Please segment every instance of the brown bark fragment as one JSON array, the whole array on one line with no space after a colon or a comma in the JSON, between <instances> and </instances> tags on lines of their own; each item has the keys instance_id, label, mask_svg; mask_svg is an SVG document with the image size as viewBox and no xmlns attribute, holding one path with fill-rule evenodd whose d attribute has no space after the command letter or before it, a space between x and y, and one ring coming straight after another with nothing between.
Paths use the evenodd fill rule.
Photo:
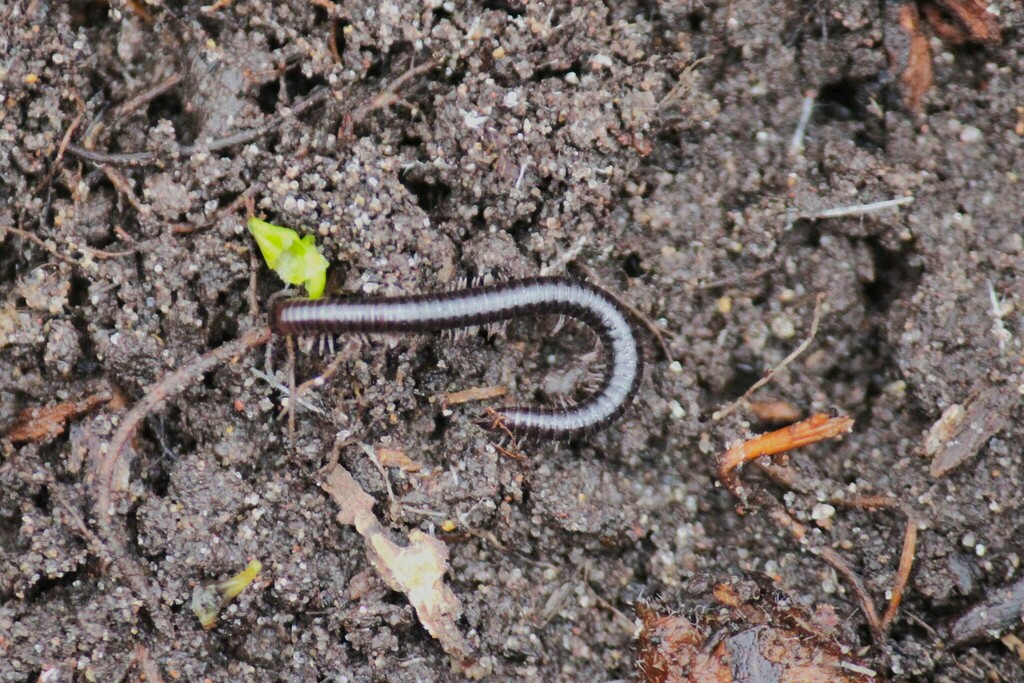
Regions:
<instances>
[{"instance_id":1,"label":"brown bark fragment","mask_svg":"<svg viewBox=\"0 0 1024 683\"><path fill-rule=\"evenodd\" d=\"M64 432L67 420L93 410L111 398L109 390L104 389L79 401L70 401L50 406L27 408L20 413L16 423L6 435L14 443L35 443L47 441L58 436Z\"/></svg>"},{"instance_id":2,"label":"brown bark fragment","mask_svg":"<svg viewBox=\"0 0 1024 683\"><path fill-rule=\"evenodd\" d=\"M925 453L933 456L930 471L933 477L940 477L959 466L978 453L988 440L1007 425L1012 411L1023 398L1016 385L989 386L986 380L982 380L963 403L950 406L930 429L925 438Z\"/></svg>"}]
</instances>

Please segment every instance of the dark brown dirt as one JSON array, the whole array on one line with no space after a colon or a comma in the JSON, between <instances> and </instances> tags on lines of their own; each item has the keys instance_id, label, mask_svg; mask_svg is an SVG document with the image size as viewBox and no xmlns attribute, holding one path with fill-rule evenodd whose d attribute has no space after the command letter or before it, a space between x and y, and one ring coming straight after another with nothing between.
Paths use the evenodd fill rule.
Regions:
<instances>
[{"instance_id":1,"label":"dark brown dirt","mask_svg":"<svg viewBox=\"0 0 1024 683\"><path fill-rule=\"evenodd\" d=\"M995 401L1006 425L946 477L931 477L924 436L945 411L980 391L1022 392L1024 336L1024 13L1019 3L998 2L1001 45L932 44L935 75L920 115L902 109L898 67L906 42L887 3L634 2L318 3L237 0L207 12L200 3L12 1L0 9L0 226L18 228L0 240L0 435L16 426L23 409L85 400L105 382L122 401L72 418L63 434L39 443L5 444L0 463L0 681L123 681L155 667L165 681L385 681L460 680L403 595L385 590L369 570L358 534L340 525L316 478L339 435L354 439L339 459L380 503L377 512L401 538L414 528L436 532L451 548L449 582L466 609L459 625L494 680L604 681L634 677L633 603L640 594L688 611L708 604L707 587L733 577L767 575L809 611L828 604L841 616L840 639L884 680L1021 681L1024 664L998 637L963 647L943 637L945 624L1019 579L1024 540L1024 400ZM314 234L331 263L330 291L400 293L455 287L461 278L571 272L600 282L670 331L675 367L653 355L640 399L617 426L572 444L527 443L525 463L498 454L472 403L443 413L437 397L444 392L502 383L521 401L558 401L594 340L572 327L553 337L547 322L512 324L506 334L342 342L340 371L299 408L294 444L280 411L288 360L281 341L218 368L145 419L118 479L114 527L127 558L120 558L95 518L92 467L129 406L166 373L260 324L278 279L256 261L244 225L246 196L266 219ZM788 400L807 414L836 408L858 420L849 438L807 448L790 465L822 485L812 494L790 493L748 471L744 477L771 492L852 565L881 609L894 580L903 534L902 515L821 507L838 492L891 493L922 519L912 580L885 647L875 647L848 584L761 514L736 515L735 500L715 483L715 458L730 441L768 428L743 409L716 423L710 417L789 353L809 330L816 294L827 294L820 332L807 352L758 395ZM251 557L263 561L262 579L227 609L215 631L203 632L188 606L194 584L239 571ZM425 467L417 473L388 470L398 504L389 508L384 482L357 442L399 448ZM859 215L815 219L821 211L907 196L913 203ZM788 153L808 90L818 94L799 155ZM320 373L330 359L302 351L295 369L300 380ZM78 148L117 155L144 152L142 164L89 161ZM124 574L133 563L156 590L147 603ZM430 66L390 89L405 73L433 60Z\"/></svg>"}]
</instances>

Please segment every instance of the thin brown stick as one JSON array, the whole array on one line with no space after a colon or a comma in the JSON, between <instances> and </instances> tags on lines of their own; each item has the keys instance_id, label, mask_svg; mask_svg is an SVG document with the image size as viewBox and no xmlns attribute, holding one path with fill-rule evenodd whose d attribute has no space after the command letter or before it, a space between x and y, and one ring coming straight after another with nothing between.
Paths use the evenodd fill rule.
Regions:
<instances>
[{"instance_id":1,"label":"thin brown stick","mask_svg":"<svg viewBox=\"0 0 1024 683\"><path fill-rule=\"evenodd\" d=\"M249 143L276 129L288 121L302 114L312 107L326 100L331 93L330 89L322 86L313 90L310 95L290 107L287 114L277 115L263 125L248 129L206 144L199 143L178 147L178 153L182 156L190 156L198 152L216 153L235 146ZM155 152L110 153L92 150L73 144L68 146L68 151L83 159L97 164L134 165L150 164L158 161L159 155Z\"/></svg>"},{"instance_id":2,"label":"thin brown stick","mask_svg":"<svg viewBox=\"0 0 1024 683\"><path fill-rule=\"evenodd\" d=\"M433 69L436 65L435 60L429 60L418 66L412 67L385 88L369 102L353 111L351 115L352 124L359 123L371 113L379 109L386 108L395 102L397 98L395 94L397 90L401 88L414 78Z\"/></svg>"},{"instance_id":3,"label":"thin brown stick","mask_svg":"<svg viewBox=\"0 0 1024 683\"><path fill-rule=\"evenodd\" d=\"M270 339L271 331L266 327L252 329L239 338L200 356L151 386L147 392L125 415L106 452L100 455L95 483L96 514L102 529L108 531L112 516L111 501L114 474L125 453L129 442L142 420L165 401L187 389L206 372L227 360L265 343Z\"/></svg>"},{"instance_id":4,"label":"thin brown stick","mask_svg":"<svg viewBox=\"0 0 1024 683\"><path fill-rule=\"evenodd\" d=\"M250 314L255 320L260 313L259 299L257 290L258 286L259 260L255 251L250 251L250 280L248 290Z\"/></svg>"},{"instance_id":5,"label":"thin brown stick","mask_svg":"<svg viewBox=\"0 0 1024 683\"><path fill-rule=\"evenodd\" d=\"M164 633L170 633L171 626L161 613L159 600L156 593L149 584L141 567L131 558L120 539L113 537L103 540L90 529L83 518L65 497L62 492L58 491L55 498L73 524L76 531L88 542L94 556L105 562L111 562L118 568L123 578L130 586L134 592L144 600L149 608L154 624Z\"/></svg>"},{"instance_id":6,"label":"thin brown stick","mask_svg":"<svg viewBox=\"0 0 1024 683\"><path fill-rule=\"evenodd\" d=\"M37 245L55 257L76 267L85 269L82 263L72 257L62 253L37 236L20 228L0 225L0 233L10 233L27 240Z\"/></svg>"},{"instance_id":7,"label":"thin brown stick","mask_svg":"<svg viewBox=\"0 0 1024 683\"><path fill-rule=\"evenodd\" d=\"M298 385L295 389L294 396L296 400L306 392L313 388L323 386L336 372L346 357L344 353L338 353L327 366L322 373L307 380ZM292 404L290 399L289 404Z\"/></svg>"},{"instance_id":8,"label":"thin brown stick","mask_svg":"<svg viewBox=\"0 0 1024 683\"><path fill-rule=\"evenodd\" d=\"M119 533L114 528L111 504L114 475L132 437L142 420L166 400L188 388L204 373L226 360L267 342L271 334L268 327L252 329L241 337L201 356L157 382L124 416L106 451L97 454L96 476L93 483L96 515L99 527L98 537L133 589L147 604L154 622L160 632L170 633L171 625L162 613L158 592L150 586L143 569L130 555Z\"/></svg>"},{"instance_id":9,"label":"thin brown stick","mask_svg":"<svg viewBox=\"0 0 1024 683\"><path fill-rule=\"evenodd\" d=\"M400 507L395 497L388 473L378 457L373 447L361 441L358 444L363 452L375 467L380 475L385 486L389 501L389 515L395 517L399 513Z\"/></svg>"},{"instance_id":10,"label":"thin brown stick","mask_svg":"<svg viewBox=\"0 0 1024 683\"><path fill-rule=\"evenodd\" d=\"M287 112L275 116L265 124L239 132L209 143L198 143L179 147L177 151L179 155L187 157L198 152L216 153L235 146L249 143L276 129L288 121L297 117L329 98L333 91L326 87L317 87L308 96L288 108ZM68 146L68 150L80 158L98 164L129 165L146 165L159 161L159 153L150 151L125 153L103 152L72 144ZM388 86L369 102L355 110L351 116L351 121L359 122L372 112L390 105L397 100L395 92L413 78L435 67L437 62L430 60L425 63L410 69Z\"/></svg>"},{"instance_id":11,"label":"thin brown stick","mask_svg":"<svg viewBox=\"0 0 1024 683\"><path fill-rule=\"evenodd\" d=\"M774 483L784 488L804 494L811 494L817 491L837 488L836 483L816 477L810 477L794 468L780 465L759 458L750 464L764 474ZM828 503L842 508L870 510L899 508L903 505L898 498L885 494L860 494L850 495L840 492L830 496Z\"/></svg>"},{"instance_id":12,"label":"thin brown stick","mask_svg":"<svg viewBox=\"0 0 1024 683\"><path fill-rule=\"evenodd\" d=\"M170 233L179 235L192 233L209 228L224 216L233 212L244 203L251 199L252 186L246 189L237 197L229 203L219 208L211 215L202 222L197 224L179 223L171 225Z\"/></svg>"},{"instance_id":13,"label":"thin brown stick","mask_svg":"<svg viewBox=\"0 0 1024 683\"><path fill-rule=\"evenodd\" d=\"M819 556L835 569L852 587L867 621L874 645L881 649L885 647L886 641L886 634L878 615L876 607L857 573L850 566L833 548L824 547L819 550Z\"/></svg>"},{"instance_id":14,"label":"thin brown stick","mask_svg":"<svg viewBox=\"0 0 1024 683\"><path fill-rule=\"evenodd\" d=\"M901 503L897 498L887 495L858 495L856 496L836 496L830 499L831 503L838 506L857 509L888 509L901 507Z\"/></svg>"},{"instance_id":15,"label":"thin brown stick","mask_svg":"<svg viewBox=\"0 0 1024 683\"><path fill-rule=\"evenodd\" d=\"M83 118L85 110L84 103L76 96L79 107L78 112L62 138L57 154L46 176L41 183L37 186L36 191L38 192L51 183L63 159L70 141L80 124Z\"/></svg>"},{"instance_id":16,"label":"thin brown stick","mask_svg":"<svg viewBox=\"0 0 1024 683\"><path fill-rule=\"evenodd\" d=\"M443 395L443 405L448 406L457 405L469 402L490 400L501 397L507 394L507 387L500 385L494 385L483 387L475 387L459 391L447 393Z\"/></svg>"},{"instance_id":17,"label":"thin brown stick","mask_svg":"<svg viewBox=\"0 0 1024 683\"><path fill-rule=\"evenodd\" d=\"M815 490L811 482L794 468L774 463L766 459L757 459L750 464L776 484L786 489L805 494L809 494Z\"/></svg>"},{"instance_id":18,"label":"thin brown stick","mask_svg":"<svg viewBox=\"0 0 1024 683\"><path fill-rule=\"evenodd\" d=\"M343 57L338 48L338 33L340 26L340 22L335 18L331 23L328 45L336 64L343 64Z\"/></svg>"},{"instance_id":19,"label":"thin brown stick","mask_svg":"<svg viewBox=\"0 0 1024 683\"><path fill-rule=\"evenodd\" d=\"M769 264L752 271L746 270L735 276L724 278L701 284L692 284L688 285L691 289L698 291L729 287L744 284L758 280L774 270L776 266Z\"/></svg>"},{"instance_id":20,"label":"thin brown stick","mask_svg":"<svg viewBox=\"0 0 1024 683\"><path fill-rule=\"evenodd\" d=\"M139 109L176 86L182 79L181 74L173 74L153 86L142 91L112 109L109 118L112 122L123 118Z\"/></svg>"},{"instance_id":21,"label":"thin brown stick","mask_svg":"<svg viewBox=\"0 0 1024 683\"><path fill-rule=\"evenodd\" d=\"M136 14L139 18L147 24L152 25L155 23L154 17L142 6L138 0L126 0L125 3L132 12Z\"/></svg>"},{"instance_id":22,"label":"thin brown stick","mask_svg":"<svg viewBox=\"0 0 1024 683\"><path fill-rule=\"evenodd\" d=\"M208 14L212 14L231 5L234 0L216 0L213 4L201 7L200 11Z\"/></svg>"},{"instance_id":23,"label":"thin brown stick","mask_svg":"<svg viewBox=\"0 0 1024 683\"><path fill-rule=\"evenodd\" d=\"M631 304L613 295L613 297L637 320L645 327L656 342L659 349L663 355L665 361L671 362L673 359L670 348L665 339L665 335L674 336L672 332L663 329L659 327L647 316L637 308Z\"/></svg>"},{"instance_id":24,"label":"thin brown stick","mask_svg":"<svg viewBox=\"0 0 1024 683\"><path fill-rule=\"evenodd\" d=\"M881 622L881 629L884 633L888 633L901 601L910 576L915 555L917 538L917 523L914 514L907 512L907 524L901 556L897 572L896 580L892 589L890 601Z\"/></svg>"},{"instance_id":25,"label":"thin brown stick","mask_svg":"<svg viewBox=\"0 0 1024 683\"><path fill-rule=\"evenodd\" d=\"M864 510L895 509L903 512L907 519L903 548L888 606L879 623L880 630L887 635L897 612L910 577L915 554L917 534L917 524L914 515L895 496L880 494L870 495L866 494L852 496L834 495L829 498L830 503L839 507ZM806 493L824 488L829 483L816 480L811 481L803 477L792 468L782 467L755 461L758 469L764 473L774 482L788 489Z\"/></svg>"},{"instance_id":26,"label":"thin brown stick","mask_svg":"<svg viewBox=\"0 0 1024 683\"><path fill-rule=\"evenodd\" d=\"M713 414L712 419L718 421L732 413L738 406L744 402L756 391L770 382L778 372L790 364L805 351L814 339L817 333L820 321L822 305L825 295L820 293L816 298L815 306L810 331L807 337L785 358L752 386L739 398Z\"/></svg>"},{"instance_id":27,"label":"thin brown stick","mask_svg":"<svg viewBox=\"0 0 1024 683\"><path fill-rule=\"evenodd\" d=\"M885 646L885 634L875 605L868 594L860 578L848 563L833 549L826 547L809 549L811 552L818 555L849 583L866 618L873 642L879 647ZM752 500L777 523L789 531L798 545L802 545L807 535L806 527L794 519L777 500L764 491L757 491Z\"/></svg>"},{"instance_id":28,"label":"thin brown stick","mask_svg":"<svg viewBox=\"0 0 1024 683\"><path fill-rule=\"evenodd\" d=\"M134 189L129 181L118 171L111 166L106 165L102 167L102 171L117 191L122 194L136 211L142 214L150 213L150 207L140 202L136 196Z\"/></svg>"},{"instance_id":29,"label":"thin brown stick","mask_svg":"<svg viewBox=\"0 0 1024 683\"><path fill-rule=\"evenodd\" d=\"M286 337L286 348L288 356L289 382L288 413L288 423L290 444L295 445L295 440L296 421L295 416L295 405L297 401L296 390L295 370L296 362L296 356L292 336Z\"/></svg>"}]
</instances>

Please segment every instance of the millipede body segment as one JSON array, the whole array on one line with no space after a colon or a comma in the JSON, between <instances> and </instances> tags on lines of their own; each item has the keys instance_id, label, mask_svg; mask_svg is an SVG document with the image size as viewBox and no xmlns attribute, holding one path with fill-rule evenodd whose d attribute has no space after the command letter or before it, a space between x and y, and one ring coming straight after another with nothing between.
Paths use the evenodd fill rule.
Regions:
<instances>
[{"instance_id":1,"label":"millipede body segment","mask_svg":"<svg viewBox=\"0 0 1024 683\"><path fill-rule=\"evenodd\" d=\"M642 376L642 355L629 314L610 294L591 284L562 277L537 277L446 292L392 297L361 297L313 300L281 300L272 305L270 327L275 333L289 335L357 333L419 333L469 327L544 314L564 315L581 321L597 333L609 359L599 389L580 404L565 408L508 407L499 411L504 425L514 433L559 436L577 435L604 427L617 419L635 398Z\"/></svg>"}]
</instances>

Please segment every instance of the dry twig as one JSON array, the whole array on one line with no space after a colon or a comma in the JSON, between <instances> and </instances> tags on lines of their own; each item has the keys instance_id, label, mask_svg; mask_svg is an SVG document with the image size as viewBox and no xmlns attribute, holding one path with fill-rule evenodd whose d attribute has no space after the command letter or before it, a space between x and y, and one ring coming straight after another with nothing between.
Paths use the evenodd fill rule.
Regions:
<instances>
[{"instance_id":1,"label":"dry twig","mask_svg":"<svg viewBox=\"0 0 1024 683\"><path fill-rule=\"evenodd\" d=\"M880 625L882 632L888 633L901 601L910 576L916 549L917 535L917 522L913 514L906 511L907 517L907 523L900 560L898 567L896 580L891 591L890 601Z\"/></svg>"},{"instance_id":2,"label":"dry twig","mask_svg":"<svg viewBox=\"0 0 1024 683\"><path fill-rule=\"evenodd\" d=\"M112 122L125 117L141 108L173 88L182 80L181 74L173 74L155 85L140 92L113 108L108 118Z\"/></svg>"},{"instance_id":3,"label":"dry twig","mask_svg":"<svg viewBox=\"0 0 1024 683\"><path fill-rule=\"evenodd\" d=\"M447 406L456 405L468 402L490 400L504 396L507 392L507 388L500 385L495 385L484 387L474 387L460 391L447 393L443 395L443 405Z\"/></svg>"},{"instance_id":4,"label":"dry twig","mask_svg":"<svg viewBox=\"0 0 1024 683\"><path fill-rule=\"evenodd\" d=\"M742 501L746 497L739 482L738 471L741 465L764 456L776 455L850 432L855 421L846 416L833 417L819 412L807 419L784 428L736 443L725 452L719 461L718 474L720 481Z\"/></svg>"},{"instance_id":5,"label":"dry twig","mask_svg":"<svg viewBox=\"0 0 1024 683\"><path fill-rule=\"evenodd\" d=\"M165 401L188 388L206 372L229 359L268 342L271 333L268 327L252 329L241 337L199 357L152 385L144 396L124 416L106 451L95 454L96 462L94 489L96 512L101 528L107 532L112 516L111 501L114 475L125 453L129 442L142 420Z\"/></svg>"},{"instance_id":6,"label":"dry twig","mask_svg":"<svg viewBox=\"0 0 1024 683\"><path fill-rule=\"evenodd\" d=\"M309 95L263 125L242 131L211 142L180 146L177 151L181 155L187 157L199 152L217 153L232 147L249 143L278 128L286 122L295 118L327 99L331 92L327 87L320 87L313 90ZM73 144L68 146L68 151L85 160L95 163L121 165L128 164L142 165L154 163L159 159L158 153L149 151L145 152L121 153L100 152Z\"/></svg>"},{"instance_id":7,"label":"dry twig","mask_svg":"<svg viewBox=\"0 0 1024 683\"><path fill-rule=\"evenodd\" d=\"M738 469L740 465L765 455L774 455L847 432L854 422L848 417L835 417L819 414L799 423L734 445L722 457L719 464L719 480L743 502L751 501L780 525L787 529L799 545L807 539L807 528L792 517L777 500L761 489L748 495L738 481ZM876 646L883 646L909 580L916 549L917 525L915 517L892 496L859 496L851 498L833 498L832 503L849 507L872 508L900 508L907 516L903 547L896 577L885 614L880 616L861 579L841 555L829 547L811 547L810 551L819 556L850 584L864 614ZM764 465L763 470L774 480L789 488L800 490L815 488L793 473L784 474L784 468Z\"/></svg>"},{"instance_id":8,"label":"dry twig","mask_svg":"<svg viewBox=\"0 0 1024 683\"><path fill-rule=\"evenodd\" d=\"M34 234L20 228L0 225L0 234L9 233L27 240L42 248L53 256L78 268L85 269L85 266L78 260L64 254Z\"/></svg>"}]
</instances>

